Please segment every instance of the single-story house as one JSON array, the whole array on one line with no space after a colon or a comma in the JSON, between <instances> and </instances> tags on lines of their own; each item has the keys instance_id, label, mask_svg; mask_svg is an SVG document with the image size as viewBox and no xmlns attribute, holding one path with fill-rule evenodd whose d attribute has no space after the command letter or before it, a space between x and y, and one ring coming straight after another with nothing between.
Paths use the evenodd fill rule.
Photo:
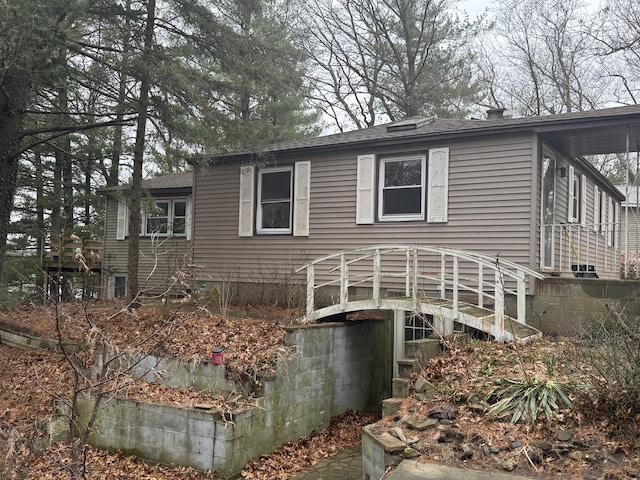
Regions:
<instances>
[{"instance_id":1,"label":"single-story house","mask_svg":"<svg viewBox=\"0 0 640 480\"><path fill-rule=\"evenodd\" d=\"M620 278L620 219L623 194L592 166L585 156L638 150L640 131L640 105L538 117L508 118L499 110L490 111L486 119L448 119L416 117L360 130L266 146L259 152L238 152L193 162L192 261L197 267L201 287L217 282L234 282L248 286L254 301L269 300L266 285L278 284L285 297L292 286L305 281L293 270L312 259L341 250L375 244L408 244L465 249L511 261L548 275ZM117 202L108 203L105 253L123 237L116 232ZM123 250L112 251L117 258Z\"/></svg>"},{"instance_id":2,"label":"single-story house","mask_svg":"<svg viewBox=\"0 0 640 480\"><path fill-rule=\"evenodd\" d=\"M139 285L144 294L159 294L171 288L174 281L170 279L191 260L192 221L192 192L193 172L188 171L160 176L143 180L142 185L144 192L143 209L141 213L139 263ZM103 282L108 297L121 297L127 294L128 240L129 229L128 185L123 185L104 190L106 205L103 244Z\"/></svg>"}]
</instances>

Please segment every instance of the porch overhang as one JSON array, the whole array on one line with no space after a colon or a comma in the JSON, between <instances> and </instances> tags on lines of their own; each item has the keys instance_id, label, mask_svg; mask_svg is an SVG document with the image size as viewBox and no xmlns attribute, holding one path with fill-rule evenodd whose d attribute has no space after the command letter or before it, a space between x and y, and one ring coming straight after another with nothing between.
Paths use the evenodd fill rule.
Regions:
<instances>
[{"instance_id":1,"label":"porch overhang","mask_svg":"<svg viewBox=\"0 0 640 480\"><path fill-rule=\"evenodd\" d=\"M564 155L571 157L604 154L621 154L640 151L640 116L631 118L627 114L620 117L609 117L605 119L588 119L581 122L572 122L566 125L549 125L539 126L535 130L543 140L547 142Z\"/></svg>"}]
</instances>

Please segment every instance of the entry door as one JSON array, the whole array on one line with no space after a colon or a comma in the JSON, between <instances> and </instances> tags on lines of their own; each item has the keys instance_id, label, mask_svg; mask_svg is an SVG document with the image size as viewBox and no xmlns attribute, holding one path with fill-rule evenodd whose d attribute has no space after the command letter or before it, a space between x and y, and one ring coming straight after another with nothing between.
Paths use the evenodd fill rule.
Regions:
<instances>
[{"instance_id":1,"label":"entry door","mask_svg":"<svg viewBox=\"0 0 640 480\"><path fill-rule=\"evenodd\" d=\"M541 192L541 238L540 242L541 260L541 269L554 269L555 247L555 208L556 186L556 159L549 156L544 156L542 161Z\"/></svg>"}]
</instances>

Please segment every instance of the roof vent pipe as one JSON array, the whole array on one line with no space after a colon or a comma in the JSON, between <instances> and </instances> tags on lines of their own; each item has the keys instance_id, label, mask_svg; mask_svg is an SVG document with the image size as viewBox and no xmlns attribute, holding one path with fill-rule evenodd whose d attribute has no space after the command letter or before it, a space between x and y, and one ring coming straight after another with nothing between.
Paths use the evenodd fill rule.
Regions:
<instances>
[{"instance_id":1,"label":"roof vent pipe","mask_svg":"<svg viewBox=\"0 0 640 480\"><path fill-rule=\"evenodd\" d=\"M503 119L504 119L504 113L506 110L506 108L496 108L494 109L490 109L486 111L487 117L488 120Z\"/></svg>"}]
</instances>

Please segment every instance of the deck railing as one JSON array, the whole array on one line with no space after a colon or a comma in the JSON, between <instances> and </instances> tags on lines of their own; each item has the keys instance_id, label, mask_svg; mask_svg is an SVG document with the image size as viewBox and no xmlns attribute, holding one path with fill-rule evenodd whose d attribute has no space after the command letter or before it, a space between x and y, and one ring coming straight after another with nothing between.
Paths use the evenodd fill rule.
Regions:
<instances>
[{"instance_id":1,"label":"deck railing","mask_svg":"<svg viewBox=\"0 0 640 480\"><path fill-rule=\"evenodd\" d=\"M541 269L564 274L571 274L583 277L590 277L603 276L619 278L621 272L620 223L585 224L571 223L569 224L552 224L542 225L540 234L541 242Z\"/></svg>"},{"instance_id":2,"label":"deck railing","mask_svg":"<svg viewBox=\"0 0 640 480\"><path fill-rule=\"evenodd\" d=\"M297 269L297 273L306 271L307 283L306 318L310 321L314 319L316 291L322 288L339 286L339 303L342 310L348 310L350 287L362 286L370 288L374 307L380 307L385 301L381 297L383 289L399 289L417 310L419 301L424 301L424 293L435 290L441 300L450 300L454 316L457 316L461 304L460 295L466 292L476 299L474 303L481 307L493 301L496 327L503 332L505 311L505 294L516 296L517 322L526 323L526 276L543 279L541 274L513 262L469 251L435 247L408 245L376 245L341 251L318 258Z\"/></svg>"},{"instance_id":3,"label":"deck railing","mask_svg":"<svg viewBox=\"0 0 640 480\"><path fill-rule=\"evenodd\" d=\"M72 238L66 239L58 238L45 241L42 248L42 266L45 271L68 270L87 271L100 270L102 262L102 242L96 240L80 238Z\"/></svg>"}]
</instances>

